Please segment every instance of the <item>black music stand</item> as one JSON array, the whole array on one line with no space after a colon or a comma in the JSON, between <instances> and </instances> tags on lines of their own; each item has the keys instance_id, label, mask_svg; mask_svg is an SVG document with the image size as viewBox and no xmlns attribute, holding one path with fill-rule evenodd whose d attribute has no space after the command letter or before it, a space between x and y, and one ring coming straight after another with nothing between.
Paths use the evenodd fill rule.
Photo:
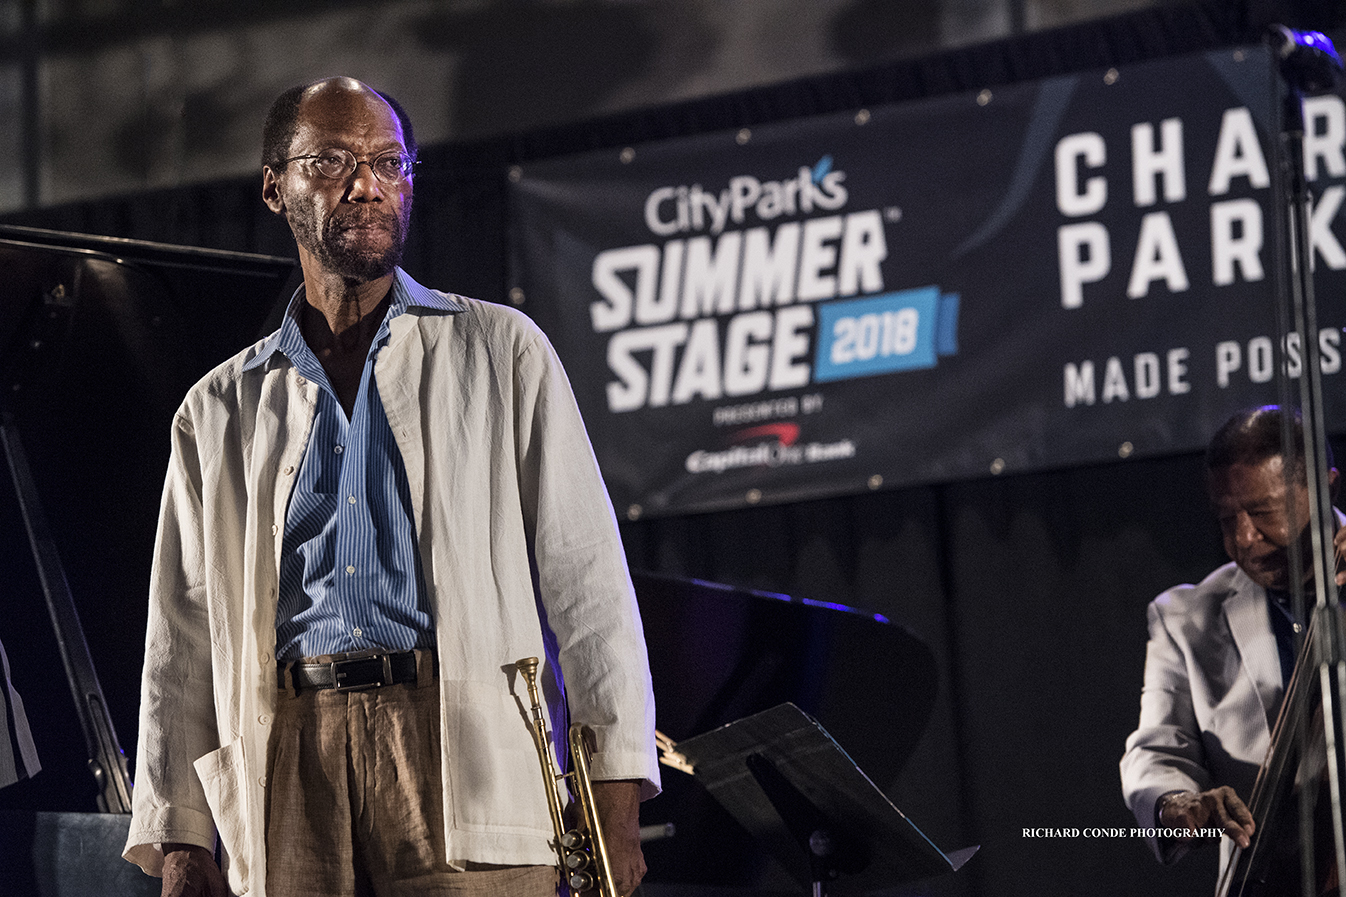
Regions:
<instances>
[{"instance_id":1,"label":"black music stand","mask_svg":"<svg viewBox=\"0 0 1346 897\"><path fill-rule=\"evenodd\" d=\"M793 704L786 703L676 744L676 751L694 767L694 773L715 799L798 879L811 885L813 896L822 897L833 882L837 894L867 894L901 883L958 870L978 847L943 853L884 795L819 724Z\"/></svg>"}]
</instances>

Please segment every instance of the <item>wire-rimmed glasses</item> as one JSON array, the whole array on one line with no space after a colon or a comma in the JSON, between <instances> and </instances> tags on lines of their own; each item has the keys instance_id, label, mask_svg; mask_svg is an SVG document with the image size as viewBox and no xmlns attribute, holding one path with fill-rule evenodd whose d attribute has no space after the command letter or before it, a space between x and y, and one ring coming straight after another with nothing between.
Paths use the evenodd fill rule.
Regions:
<instances>
[{"instance_id":1,"label":"wire-rimmed glasses","mask_svg":"<svg viewBox=\"0 0 1346 897\"><path fill-rule=\"evenodd\" d=\"M311 160L313 169L322 177L330 179L344 179L349 177L361 163L368 164L375 177L385 185L394 185L410 177L417 162L406 153L394 150L382 153L372 158L359 159L347 149L333 148L314 154L301 155L281 160L282 164L303 160Z\"/></svg>"}]
</instances>

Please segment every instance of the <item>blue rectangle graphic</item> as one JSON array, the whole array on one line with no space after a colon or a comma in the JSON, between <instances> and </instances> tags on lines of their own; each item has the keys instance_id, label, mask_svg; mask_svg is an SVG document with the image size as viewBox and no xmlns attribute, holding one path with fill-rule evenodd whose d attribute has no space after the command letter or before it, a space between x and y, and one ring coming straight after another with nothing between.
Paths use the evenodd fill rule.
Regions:
<instances>
[{"instance_id":1,"label":"blue rectangle graphic","mask_svg":"<svg viewBox=\"0 0 1346 897\"><path fill-rule=\"evenodd\" d=\"M938 286L928 286L851 300L823 304L819 308L819 331L814 369L814 382L824 382L878 374L935 367L937 355L937 324L942 301ZM943 333L943 342L957 343ZM956 322L956 311L950 317Z\"/></svg>"}]
</instances>

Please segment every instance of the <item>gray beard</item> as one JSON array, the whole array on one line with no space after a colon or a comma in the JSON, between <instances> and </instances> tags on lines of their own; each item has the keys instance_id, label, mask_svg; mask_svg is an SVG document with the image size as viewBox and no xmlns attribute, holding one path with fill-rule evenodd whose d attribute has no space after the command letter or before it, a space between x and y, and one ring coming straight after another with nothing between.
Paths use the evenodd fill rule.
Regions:
<instances>
[{"instance_id":1,"label":"gray beard","mask_svg":"<svg viewBox=\"0 0 1346 897\"><path fill-rule=\"evenodd\" d=\"M287 217L297 242L310 252L324 268L340 276L348 282L366 283L387 275L401 262L411 204L404 205L402 216L386 214L366 208L338 217L330 217L322 223L321 235L316 226L316 215L311 202L306 198L291 204L292 211ZM392 239L387 249L380 251L370 250L356 237L347 236L348 225L366 221L372 218L384 219L391 231Z\"/></svg>"}]
</instances>

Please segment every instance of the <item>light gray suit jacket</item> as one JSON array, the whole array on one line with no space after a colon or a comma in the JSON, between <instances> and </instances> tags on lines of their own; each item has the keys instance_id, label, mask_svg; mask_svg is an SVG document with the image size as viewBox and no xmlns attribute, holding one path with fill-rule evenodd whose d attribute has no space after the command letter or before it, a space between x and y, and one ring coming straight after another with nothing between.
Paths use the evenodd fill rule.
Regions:
<instances>
[{"instance_id":1,"label":"light gray suit jacket","mask_svg":"<svg viewBox=\"0 0 1346 897\"><path fill-rule=\"evenodd\" d=\"M1265 590L1250 580L1234 563L1217 568L1198 585L1181 585L1165 591L1148 606L1149 635L1139 725L1128 739L1120 767L1124 798L1141 828L1155 827L1155 804L1163 794L1176 790L1202 791L1225 784L1247 802L1258 770L1265 756L1284 688ZM1187 852L1188 845L1148 838L1160 862L1171 863ZM1232 848L1232 841L1222 838L1222 865Z\"/></svg>"},{"instance_id":2,"label":"light gray suit jacket","mask_svg":"<svg viewBox=\"0 0 1346 897\"><path fill-rule=\"evenodd\" d=\"M4 647L0 644L0 744L0 788L35 775L41 769L22 701L10 682L10 670Z\"/></svg>"}]
</instances>

